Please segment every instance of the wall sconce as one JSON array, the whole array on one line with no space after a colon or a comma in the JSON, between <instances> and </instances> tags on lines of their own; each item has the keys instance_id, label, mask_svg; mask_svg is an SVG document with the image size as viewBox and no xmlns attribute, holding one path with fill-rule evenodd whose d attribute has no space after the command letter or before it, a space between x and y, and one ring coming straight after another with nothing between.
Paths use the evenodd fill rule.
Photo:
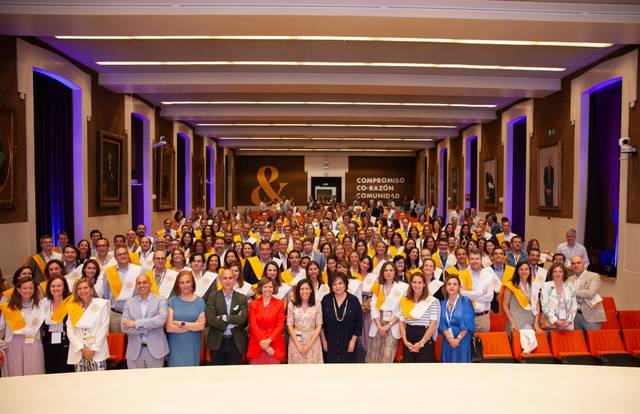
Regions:
<instances>
[{"instance_id":1,"label":"wall sconce","mask_svg":"<svg viewBox=\"0 0 640 414\"><path fill-rule=\"evenodd\" d=\"M571 120L570 123L572 127L575 127L575 120Z\"/></svg>"},{"instance_id":2,"label":"wall sconce","mask_svg":"<svg viewBox=\"0 0 640 414\"><path fill-rule=\"evenodd\" d=\"M638 101L634 100L630 102L629 101L629 105L630 109L634 109L636 105L636 102Z\"/></svg>"},{"instance_id":3,"label":"wall sconce","mask_svg":"<svg viewBox=\"0 0 640 414\"><path fill-rule=\"evenodd\" d=\"M19 95L19 99L24 101L26 98L26 94L22 92L20 92Z\"/></svg>"}]
</instances>

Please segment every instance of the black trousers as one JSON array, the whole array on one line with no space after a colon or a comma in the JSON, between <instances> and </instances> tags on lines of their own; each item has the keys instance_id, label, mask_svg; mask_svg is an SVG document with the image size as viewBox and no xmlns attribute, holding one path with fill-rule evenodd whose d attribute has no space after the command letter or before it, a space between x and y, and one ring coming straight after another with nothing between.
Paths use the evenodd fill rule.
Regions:
<instances>
[{"instance_id":1,"label":"black trousers","mask_svg":"<svg viewBox=\"0 0 640 414\"><path fill-rule=\"evenodd\" d=\"M60 344L52 344L51 341L52 335L48 330L44 330L43 340L42 338L44 352L45 368L45 372L48 374L59 373L74 372L74 365L67 365L67 360L69 348L69 343L65 332L61 332L62 340Z\"/></svg>"},{"instance_id":2,"label":"black trousers","mask_svg":"<svg viewBox=\"0 0 640 414\"><path fill-rule=\"evenodd\" d=\"M211 351L212 361L212 365L239 365L243 363L243 355L239 351L236 346L233 338L223 338L222 343L220 347L217 351Z\"/></svg>"},{"instance_id":3,"label":"black trousers","mask_svg":"<svg viewBox=\"0 0 640 414\"><path fill-rule=\"evenodd\" d=\"M407 347L403 345L403 363L409 363L415 362L420 363L430 363L434 362L435 348L434 340L430 339L424 346L419 352L411 352ZM413 343L420 341L423 337L427 327L406 325L406 335L408 342Z\"/></svg>"}]
</instances>

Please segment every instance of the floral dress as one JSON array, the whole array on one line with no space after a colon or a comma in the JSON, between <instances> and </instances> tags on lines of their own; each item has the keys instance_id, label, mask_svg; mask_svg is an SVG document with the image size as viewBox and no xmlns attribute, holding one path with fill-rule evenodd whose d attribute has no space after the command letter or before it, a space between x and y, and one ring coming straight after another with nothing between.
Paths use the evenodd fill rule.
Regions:
<instances>
[{"instance_id":1,"label":"floral dress","mask_svg":"<svg viewBox=\"0 0 640 414\"><path fill-rule=\"evenodd\" d=\"M322 325L322 310L319 305L304 309L295 306L291 302L288 304L287 321L287 325L295 329L296 335L289 337L288 356L288 364L318 364L323 363L323 357L320 337L318 335L310 350L304 355L300 354L293 341L299 341L304 347L308 344L313 332L317 327Z\"/></svg>"}]
</instances>

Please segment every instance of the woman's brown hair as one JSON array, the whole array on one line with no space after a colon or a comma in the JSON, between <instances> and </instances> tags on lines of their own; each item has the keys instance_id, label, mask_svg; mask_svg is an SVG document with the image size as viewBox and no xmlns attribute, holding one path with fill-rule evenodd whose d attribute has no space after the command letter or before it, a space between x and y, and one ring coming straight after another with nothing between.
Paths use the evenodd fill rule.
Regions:
<instances>
[{"instance_id":1,"label":"woman's brown hair","mask_svg":"<svg viewBox=\"0 0 640 414\"><path fill-rule=\"evenodd\" d=\"M413 301L414 299L414 292L411 284L412 280L416 277L420 277L423 281L424 285L424 288L420 297L419 302L425 299L429 296L428 285L424 273L420 271L417 271L410 275L409 281L409 285L406 296L407 298Z\"/></svg>"},{"instance_id":2,"label":"woman's brown hair","mask_svg":"<svg viewBox=\"0 0 640 414\"><path fill-rule=\"evenodd\" d=\"M552 281L553 276L553 272L556 268L560 268L562 270L563 274L563 282L565 282L568 278L568 271L564 264L562 263L556 263L551 265L547 273L551 279Z\"/></svg>"},{"instance_id":3,"label":"woman's brown hair","mask_svg":"<svg viewBox=\"0 0 640 414\"><path fill-rule=\"evenodd\" d=\"M33 283L34 287L34 292L32 297L34 301L34 306L39 306L40 300L40 290L33 277L26 276L18 279L11 296L9 302L8 307L13 310L22 310L22 299L18 290L23 284L28 283Z\"/></svg>"},{"instance_id":4,"label":"woman's brown hair","mask_svg":"<svg viewBox=\"0 0 640 414\"><path fill-rule=\"evenodd\" d=\"M53 300L53 296L51 293L51 285L53 281L58 280L62 280L63 284L63 299L66 299L71 293L65 278L61 276L54 276L48 280L46 285L45 294L48 299L52 301Z\"/></svg>"},{"instance_id":5,"label":"woman's brown hair","mask_svg":"<svg viewBox=\"0 0 640 414\"><path fill-rule=\"evenodd\" d=\"M192 272L189 270L182 270L176 277L176 281L175 279L173 290L172 290L174 295L179 296L180 294L180 280L183 276L188 275L190 276L193 291L195 292L196 286L196 282Z\"/></svg>"}]
</instances>

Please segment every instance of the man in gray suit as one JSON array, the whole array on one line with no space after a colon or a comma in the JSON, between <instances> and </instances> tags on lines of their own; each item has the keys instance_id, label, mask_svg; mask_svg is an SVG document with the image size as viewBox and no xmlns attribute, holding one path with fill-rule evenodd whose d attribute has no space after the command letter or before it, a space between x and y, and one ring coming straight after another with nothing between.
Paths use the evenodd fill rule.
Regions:
<instances>
[{"instance_id":1,"label":"man in gray suit","mask_svg":"<svg viewBox=\"0 0 640 414\"><path fill-rule=\"evenodd\" d=\"M574 321L574 329L591 330L601 329L601 323L607 320L601 298L597 295L601 284L599 275L593 272L587 271L584 259L580 256L573 256L571 259L571 268L574 273L578 308Z\"/></svg>"},{"instance_id":2,"label":"man in gray suit","mask_svg":"<svg viewBox=\"0 0 640 414\"><path fill-rule=\"evenodd\" d=\"M241 364L247 349L248 340L246 331L248 316L248 302L246 296L234 290L235 278L231 269L225 268L220 274L222 288L208 297L206 309L206 326L210 327L206 340L206 347L211 350L213 365L234 365Z\"/></svg>"},{"instance_id":3,"label":"man in gray suit","mask_svg":"<svg viewBox=\"0 0 640 414\"><path fill-rule=\"evenodd\" d=\"M310 260L315 261L319 263L321 270L326 266L326 260L323 253L318 252L313 250L313 240L309 238L305 238L303 242L303 250L301 256L310 258Z\"/></svg>"},{"instance_id":4,"label":"man in gray suit","mask_svg":"<svg viewBox=\"0 0 640 414\"><path fill-rule=\"evenodd\" d=\"M165 356L170 352L164 328L167 316L167 303L165 299L151 292L151 283L148 274L142 274L136 278L136 289L139 296L134 296L127 300L123 312L121 325L122 331L128 335L128 342L126 354L128 368L158 368L163 366Z\"/></svg>"}]
</instances>

